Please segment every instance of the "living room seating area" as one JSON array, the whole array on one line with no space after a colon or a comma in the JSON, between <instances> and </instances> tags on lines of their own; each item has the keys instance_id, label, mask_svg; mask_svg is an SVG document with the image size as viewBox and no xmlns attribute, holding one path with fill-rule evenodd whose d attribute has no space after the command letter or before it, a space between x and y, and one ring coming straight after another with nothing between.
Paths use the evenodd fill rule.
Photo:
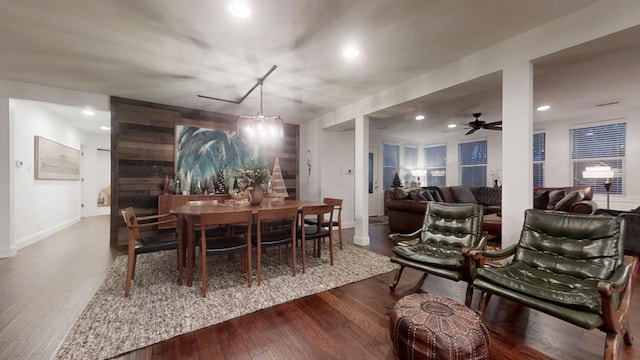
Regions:
<instances>
[{"instance_id":1,"label":"living room seating area","mask_svg":"<svg viewBox=\"0 0 640 360\"><path fill-rule=\"evenodd\" d=\"M413 232L421 227L424 216L426 202L430 201L450 203L475 203L483 206L485 215L492 214L501 214L502 189L498 187L476 187L463 185L461 186L448 186L442 187L432 186L406 190L399 188L391 190L385 190L385 212L389 218L389 227L392 232ZM592 200L594 192L592 186L573 186L569 187L539 187L533 190L533 197L534 208L544 210L562 211L573 213L592 214L598 209L597 204Z\"/></svg>"}]
</instances>

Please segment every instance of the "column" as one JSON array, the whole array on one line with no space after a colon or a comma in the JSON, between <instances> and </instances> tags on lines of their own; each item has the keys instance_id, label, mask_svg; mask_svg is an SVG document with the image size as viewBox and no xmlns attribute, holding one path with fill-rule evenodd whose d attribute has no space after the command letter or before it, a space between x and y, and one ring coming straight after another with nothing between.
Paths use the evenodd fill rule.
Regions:
<instances>
[{"instance_id":1,"label":"column","mask_svg":"<svg viewBox=\"0 0 640 360\"><path fill-rule=\"evenodd\" d=\"M370 244L370 239L368 231L369 226L368 219L368 162L369 140L369 124L368 117L358 113L355 118L355 177L354 181L355 207L354 211L355 215L354 244L362 246L366 246Z\"/></svg>"}]
</instances>

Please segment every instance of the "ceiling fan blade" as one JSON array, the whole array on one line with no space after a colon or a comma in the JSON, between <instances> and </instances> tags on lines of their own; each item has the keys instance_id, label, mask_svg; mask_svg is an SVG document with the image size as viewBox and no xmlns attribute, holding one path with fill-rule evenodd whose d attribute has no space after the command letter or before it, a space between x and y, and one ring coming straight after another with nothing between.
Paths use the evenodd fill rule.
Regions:
<instances>
[{"instance_id":1,"label":"ceiling fan blade","mask_svg":"<svg viewBox=\"0 0 640 360\"><path fill-rule=\"evenodd\" d=\"M464 135L468 135L473 133L478 129L473 128L471 129Z\"/></svg>"},{"instance_id":2,"label":"ceiling fan blade","mask_svg":"<svg viewBox=\"0 0 640 360\"><path fill-rule=\"evenodd\" d=\"M491 126L502 125L502 121L494 121L496 122L491 122L484 125L488 126Z\"/></svg>"}]
</instances>

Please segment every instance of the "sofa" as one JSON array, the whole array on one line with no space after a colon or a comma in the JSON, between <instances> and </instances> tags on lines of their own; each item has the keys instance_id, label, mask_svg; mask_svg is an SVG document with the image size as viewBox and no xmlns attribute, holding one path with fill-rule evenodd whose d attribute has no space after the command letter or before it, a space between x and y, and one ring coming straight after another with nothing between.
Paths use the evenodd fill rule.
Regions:
<instances>
[{"instance_id":1,"label":"sofa","mask_svg":"<svg viewBox=\"0 0 640 360\"><path fill-rule=\"evenodd\" d=\"M588 214L594 214L598 208L597 204L592 200L594 192L593 186L572 186L570 187L536 187L533 194L534 198L533 204L535 209L561 211L573 213Z\"/></svg>"},{"instance_id":2,"label":"sofa","mask_svg":"<svg viewBox=\"0 0 640 360\"><path fill-rule=\"evenodd\" d=\"M392 232L398 232L409 233L417 230L421 228L423 223L426 205L428 201L452 203L475 203L483 206L484 210L484 214L499 213L501 201L501 188L483 187L453 186L449 187L437 187L431 186L416 189L404 190L399 188L391 190L386 190L385 212L387 213L389 220L389 227Z\"/></svg>"},{"instance_id":3,"label":"sofa","mask_svg":"<svg viewBox=\"0 0 640 360\"><path fill-rule=\"evenodd\" d=\"M400 188L385 191L385 212L389 218L389 227L392 232L399 232L410 233L422 227L425 210L426 201L439 201L451 203L476 203L484 206L484 214L501 213L502 189L493 187L478 187L458 186L438 187L430 186L416 189L404 190ZM558 211L587 214L594 214L598 208L593 199L594 189L590 186L571 186L569 187L536 187L533 192L533 200L534 208L543 210Z\"/></svg>"},{"instance_id":4,"label":"sofa","mask_svg":"<svg viewBox=\"0 0 640 360\"><path fill-rule=\"evenodd\" d=\"M603 209L597 209L595 213L597 215L619 217L625 218L625 230L624 247L626 255L640 256L640 206L638 208L626 211Z\"/></svg>"}]
</instances>

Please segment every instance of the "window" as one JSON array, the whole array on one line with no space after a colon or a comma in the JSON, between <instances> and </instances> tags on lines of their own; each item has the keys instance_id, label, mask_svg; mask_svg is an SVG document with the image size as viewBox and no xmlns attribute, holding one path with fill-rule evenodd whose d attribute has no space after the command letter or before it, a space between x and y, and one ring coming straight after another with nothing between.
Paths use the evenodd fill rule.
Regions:
<instances>
[{"instance_id":1,"label":"window","mask_svg":"<svg viewBox=\"0 0 640 360\"><path fill-rule=\"evenodd\" d=\"M426 185L431 186L446 186L446 145L428 147L424 149L425 162L426 166L425 167L427 171L426 179L427 181Z\"/></svg>"},{"instance_id":2,"label":"window","mask_svg":"<svg viewBox=\"0 0 640 360\"><path fill-rule=\"evenodd\" d=\"M404 159L404 167L408 169L417 169L418 167L418 148L413 147L405 146Z\"/></svg>"},{"instance_id":3,"label":"window","mask_svg":"<svg viewBox=\"0 0 640 360\"><path fill-rule=\"evenodd\" d=\"M487 145L487 141L486 140L480 141L464 143L459 144L460 181L461 185L476 186L486 186Z\"/></svg>"},{"instance_id":4,"label":"window","mask_svg":"<svg viewBox=\"0 0 640 360\"><path fill-rule=\"evenodd\" d=\"M391 188L394 176L397 171L398 173L399 163L399 146L393 145L384 144L383 149L383 184L384 188Z\"/></svg>"},{"instance_id":5,"label":"window","mask_svg":"<svg viewBox=\"0 0 640 360\"><path fill-rule=\"evenodd\" d=\"M609 166L614 172L614 178L611 179L611 194L624 194L624 188L626 145L626 123L621 122L612 124L570 129L571 154L573 171L573 185L590 185L594 187L596 193L606 194L604 183L605 179L587 179L583 178L583 172L586 167L597 166Z\"/></svg>"},{"instance_id":6,"label":"window","mask_svg":"<svg viewBox=\"0 0 640 360\"><path fill-rule=\"evenodd\" d=\"M540 187L544 186L544 173L545 151L545 141L546 136L544 132L534 133L533 136L533 187Z\"/></svg>"}]
</instances>

